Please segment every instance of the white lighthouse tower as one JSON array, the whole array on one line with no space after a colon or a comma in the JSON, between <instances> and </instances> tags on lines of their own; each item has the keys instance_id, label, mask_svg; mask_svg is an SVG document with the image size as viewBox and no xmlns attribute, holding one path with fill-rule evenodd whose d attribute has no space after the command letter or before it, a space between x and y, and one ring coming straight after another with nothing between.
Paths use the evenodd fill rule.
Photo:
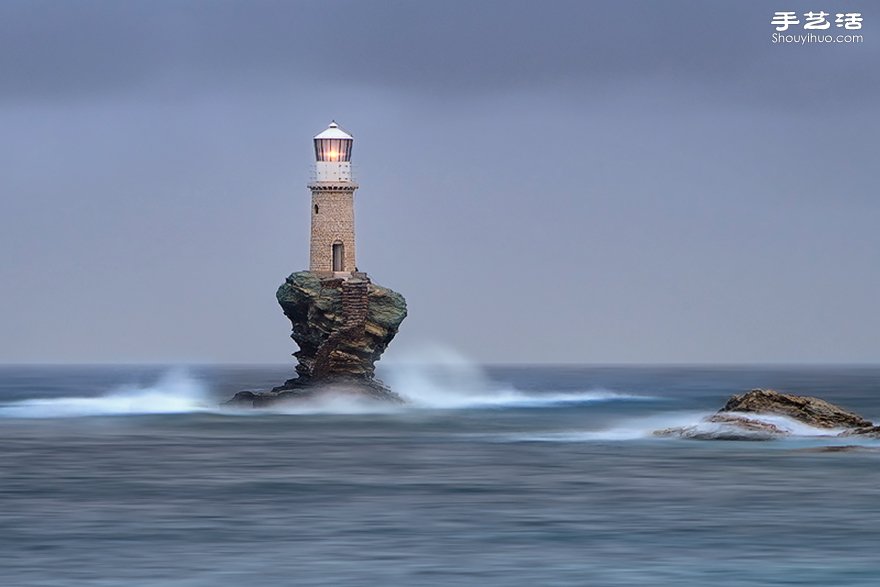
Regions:
<instances>
[{"instance_id":1,"label":"white lighthouse tower","mask_svg":"<svg viewBox=\"0 0 880 587\"><path fill-rule=\"evenodd\" d=\"M314 181L307 185L312 192L310 255L310 271L329 276L348 278L356 267L356 255L354 221L354 193L358 186L352 179L350 158L352 153L353 137L332 121L328 128L314 137L316 160Z\"/></svg>"}]
</instances>

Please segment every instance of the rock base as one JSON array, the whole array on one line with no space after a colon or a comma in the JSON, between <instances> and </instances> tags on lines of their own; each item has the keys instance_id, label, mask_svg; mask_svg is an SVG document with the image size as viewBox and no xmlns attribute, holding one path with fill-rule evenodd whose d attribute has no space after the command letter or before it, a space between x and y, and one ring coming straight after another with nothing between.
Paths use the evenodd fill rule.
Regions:
<instances>
[{"instance_id":1,"label":"rock base","mask_svg":"<svg viewBox=\"0 0 880 587\"><path fill-rule=\"evenodd\" d=\"M254 408L269 407L287 402L316 401L323 399L345 397L397 404L403 404L404 400L378 380L365 381L342 377L326 378L316 381L301 377L296 379L288 380L284 385L276 387L269 391L243 391L236 393L234 397L224 404L228 406Z\"/></svg>"},{"instance_id":2,"label":"rock base","mask_svg":"<svg viewBox=\"0 0 880 587\"><path fill-rule=\"evenodd\" d=\"M738 415L719 413L704 419L698 423L693 425L663 429L654 432L654 436L673 437L700 440L731 440L760 441L777 439L786 435L787 431L775 424Z\"/></svg>"},{"instance_id":3,"label":"rock base","mask_svg":"<svg viewBox=\"0 0 880 587\"><path fill-rule=\"evenodd\" d=\"M374 378L375 364L395 336L401 323L407 315L406 301L401 294L372 282L367 273L357 272L346 278L306 271L292 273L277 290L276 297L292 328L291 337L300 348L294 355L298 360L295 370L298 376L269 391L244 391L237 393L226 405L261 407L287 401L312 400L330 396L344 396L403 404L403 399Z\"/></svg>"}]
</instances>

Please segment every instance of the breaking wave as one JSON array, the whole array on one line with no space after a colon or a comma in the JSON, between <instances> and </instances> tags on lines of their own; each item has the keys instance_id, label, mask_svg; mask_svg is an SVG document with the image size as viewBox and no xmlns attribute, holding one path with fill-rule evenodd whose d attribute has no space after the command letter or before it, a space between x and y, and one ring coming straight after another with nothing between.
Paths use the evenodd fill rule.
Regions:
<instances>
[{"instance_id":1,"label":"breaking wave","mask_svg":"<svg viewBox=\"0 0 880 587\"><path fill-rule=\"evenodd\" d=\"M104 395L96 396L38 398L0 404L0 417L15 418L56 418L125 415L171 414L211 411L215 408L207 395L203 384L183 371L174 370L165 374L153 385L145 387L135 386L126 386Z\"/></svg>"},{"instance_id":2,"label":"breaking wave","mask_svg":"<svg viewBox=\"0 0 880 587\"><path fill-rule=\"evenodd\" d=\"M610 401L643 401L660 399L655 397L622 393L605 389L588 389L581 391L523 391L491 381L481 367L452 350L440 347L430 347L412 355L410 360L397 363L389 369L385 376L393 390L402 396L415 408L453 409L484 408L536 408Z\"/></svg>"},{"instance_id":3,"label":"breaking wave","mask_svg":"<svg viewBox=\"0 0 880 587\"><path fill-rule=\"evenodd\" d=\"M226 398L212 396L206 384L180 369L167 372L151 385L129 385L98 395L34 398L0 404L0 418L63 418L105 416L125 416L159 414L208 413L245 416L271 413L294 415L321 414L375 414L433 410L501 409L537 409L605 402L660 400L652 396L629 394L601 388L586 389L581 391L561 390L526 391L491 380L482 367L448 349L436 347L410 355L411 360L389 366L383 370L383 377L407 402L403 405L380 403L346 394L327 394L315 399L255 410L219 406Z\"/></svg>"}]
</instances>

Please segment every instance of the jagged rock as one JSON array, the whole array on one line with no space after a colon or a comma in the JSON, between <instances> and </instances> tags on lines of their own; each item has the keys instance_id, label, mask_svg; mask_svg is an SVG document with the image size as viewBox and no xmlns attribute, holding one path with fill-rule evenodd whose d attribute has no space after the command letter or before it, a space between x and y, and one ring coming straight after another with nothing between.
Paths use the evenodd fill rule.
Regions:
<instances>
[{"instance_id":1,"label":"jagged rock","mask_svg":"<svg viewBox=\"0 0 880 587\"><path fill-rule=\"evenodd\" d=\"M745 394L731 397L720 412L744 412L783 415L818 428L857 428L872 427L871 422L852 412L846 410L819 398L786 394L771 390L755 389Z\"/></svg>"},{"instance_id":2,"label":"jagged rock","mask_svg":"<svg viewBox=\"0 0 880 587\"><path fill-rule=\"evenodd\" d=\"M732 396L718 412L693 425L663 429L653 432L659 436L709 440L773 440L793 434L784 424L761 419L762 416L781 416L815 428L827 430L829 436L857 436L880 438L880 427L860 416L819 398L786 394L772 390L754 389L745 394Z\"/></svg>"},{"instance_id":3,"label":"jagged rock","mask_svg":"<svg viewBox=\"0 0 880 587\"><path fill-rule=\"evenodd\" d=\"M394 337L407 313L405 300L402 295L373 283L368 279L354 277L346 281L339 279L322 279L315 273L304 271L291 274L279 288L275 296L292 325L292 337L301 349L293 355L299 360L296 370L300 377L317 378L332 376L345 376L355 379L372 380L376 362Z\"/></svg>"},{"instance_id":4,"label":"jagged rock","mask_svg":"<svg viewBox=\"0 0 880 587\"><path fill-rule=\"evenodd\" d=\"M267 392L240 391L228 404L251 405L257 407L284 400L310 399L329 392L336 394L352 394L365 398L402 403L401 398L374 377L375 365L397 332L407 313L406 302L401 294L373 283L365 273L355 273L348 279L325 277L309 271L292 273L277 290L276 297L285 315L292 323L292 338L300 348L294 355L299 360L295 369L298 376Z\"/></svg>"}]
</instances>

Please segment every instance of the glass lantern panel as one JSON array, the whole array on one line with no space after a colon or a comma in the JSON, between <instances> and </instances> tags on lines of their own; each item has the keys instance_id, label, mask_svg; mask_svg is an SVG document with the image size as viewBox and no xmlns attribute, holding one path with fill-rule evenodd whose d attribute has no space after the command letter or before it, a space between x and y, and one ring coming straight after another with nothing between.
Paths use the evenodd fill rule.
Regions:
<instances>
[{"instance_id":1,"label":"glass lantern panel","mask_svg":"<svg viewBox=\"0 0 880 587\"><path fill-rule=\"evenodd\" d=\"M344 161L350 161L352 145L352 139L315 139L315 148L317 161L337 162Z\"/></svg>"}]
</instances>

